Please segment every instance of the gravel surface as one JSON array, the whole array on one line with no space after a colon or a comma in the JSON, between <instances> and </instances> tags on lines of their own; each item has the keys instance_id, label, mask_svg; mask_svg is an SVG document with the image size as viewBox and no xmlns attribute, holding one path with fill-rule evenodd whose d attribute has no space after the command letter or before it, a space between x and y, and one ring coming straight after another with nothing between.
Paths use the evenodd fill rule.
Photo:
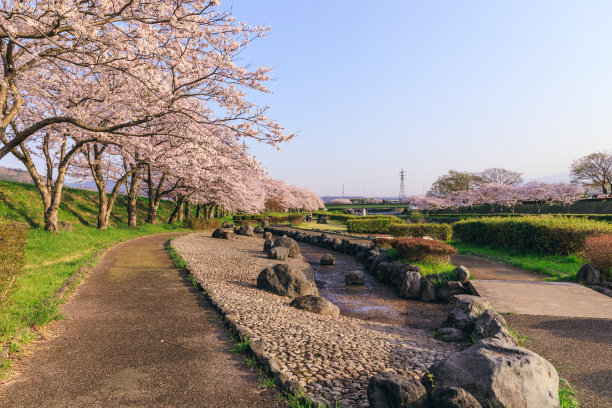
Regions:
<instances>
[{"instance_id":1,"label":"gravel surface","mask_svg":"<svg viewBox=\"0 0 612 408\"><path fill-rule=\"evenodd\" d=\"M246 327L253 335L252 341L260 341L265 352L276 360L282 372L286 373L292 381L298 383L309 393L323 397L329 401L339 401L342 406L367 407L367 383L371 376L382 371L392 371L411 379L420 379L427 367L458 349L458 345L434 340L430 331L403 326L361 320L345 316L335 317L319 315L291 308L289 299L258 290L255 285L257 276L261 270L278 262L267 258L263 251L263 239L256 237L241 237L232 241L213 239L207 233L184 236L172 241L172 246L186 261L191 272L211 296L223 300L225 308L231 311L236 324ZM309 270L309 264L301 257L286 262L303 270Z\"/></svg>"}]
</instances>

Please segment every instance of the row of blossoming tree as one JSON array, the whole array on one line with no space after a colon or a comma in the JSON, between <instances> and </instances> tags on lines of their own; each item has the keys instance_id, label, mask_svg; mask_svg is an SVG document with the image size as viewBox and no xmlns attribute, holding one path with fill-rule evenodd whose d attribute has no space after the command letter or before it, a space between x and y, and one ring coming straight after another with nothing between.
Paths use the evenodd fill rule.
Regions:
<instances>
[{"instance_id":1,"label":"row of blossoming tree","mask_svg":"<svg viewBox=\"0 0 612 408\"><path fill-rule=\"evenodd\" d=\"M46 2L35 0L30 2L2 1L0 9L0 52L2 67L0 74L0 159L11 153L25 165L40 193L44 206L45 230L58 231L58 212L66 176L94 179L99 193L98 229L107 229L113 206L123 186L128 196L129 225L136 226L136 198L143 193L149 196L147 222L155 223L160 200L170 198L176 201L175 217L187 203L205 207L204 213L209 214L213 204L230 211L256 212L264 209L271 196L286 208L316 209L322 204L314 192L299 188L279 187L282 183L266 177L259 163L248 154L244 141L248 139L276 146L293 138L277 123L266 116L267 107L258 106L247 99L247 93L255 91L266 92L269 69L238 64L238 56L250 42L265 35L269 28L248 26L220 9L218 0L136 0L103 0L95 2L76 2L65 0ZM44 170L35 165L44 162Z\"/></svg>"},{"instance_id":2,"label":"row of blossoming tree","mask_svg":"<svg viewBox=\"0 0 612 408\"><path fill-rule=\"evenodd\" d=\"M562 183L546 183L534 181L521 186L496 183L489 183L483 184L476 188L454 192L444 197L411 197L405 201L414 205L419 209L431 211L442 209L452 209L456 211L461 207L473 208L478 205L488 205L493 213L497 208L506 209L513 213L517 205L524 202L530 202L535 203L539 214L544 203L558 203L563 205L568 211L572 204L584 197L584 189L581 185Z\"/></svg>"}]
</instances>

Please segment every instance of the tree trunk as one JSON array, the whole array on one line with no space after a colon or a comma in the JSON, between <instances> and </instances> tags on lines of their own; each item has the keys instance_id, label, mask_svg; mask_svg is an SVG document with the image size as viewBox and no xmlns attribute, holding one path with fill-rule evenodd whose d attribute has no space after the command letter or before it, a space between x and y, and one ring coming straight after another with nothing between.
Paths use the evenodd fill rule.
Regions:
<instances>
[{"instance_id":1,"label":"tree trunk","mask_svg":"<svg viewBox=\"0 0 612 408\"><path fill-rule=\"evenodd\" d=\"M201 216L201 209L202 205L201 204L197 204L196 209L196 214L195 216L198 220Z\"/></svg>"},{"instance_id":2,"label":"tree trunk","mask_svg":"<svg viewBox=\"0 0 612 408\"><path fill-rule=\"evenodd\" d=\"M109 216L110 212L108 210L108 198L105 189L98 191L99 195L99 204L98 217L97 228L100 230L106 230L108 226Z\"/></svg>"},{"instance_id":3,"label":"tree trunk","mask_svg":"<svg viewBox=\"0 0 612 408\"><path fill-rule=\"evenodd\" d=\"M181 208L182 210L183 203L185 199L184 197L179 197L177 200L175 207L169 219L168 224L172 224L178 220L179 222L180 220L180 216L182 213Z\"/></svg>"},{"instance_id":4,"label":"tree trunk","mask_svg":"<svg viewBox=\"0 0 612 408\"><path fill-rule=\"evenodd\" d=\"M138 167L137 170L131 175L129 184L128 195L128 226L133 228L137 228L137 204L138 194L140 190L140 170Z\"/></svg>"},{"instance_id":5,"label":"tree trunk","mask_svg":"<svg viewBox=\"0 0 612 408\"><path fill-rule=\"evenodd\" d=\"M186 221L190 219L191 219L191 204L189 201L185 201L184 204L184 220Z\"/></svg>"}]
</instances>

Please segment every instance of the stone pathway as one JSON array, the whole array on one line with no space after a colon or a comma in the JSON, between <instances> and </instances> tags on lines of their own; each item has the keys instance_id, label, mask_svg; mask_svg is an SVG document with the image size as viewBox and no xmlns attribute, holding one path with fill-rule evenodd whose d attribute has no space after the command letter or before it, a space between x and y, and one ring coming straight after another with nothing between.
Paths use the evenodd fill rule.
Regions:
<instances>
[{"instance_id":1,"label":"stone pathway","mask_svg":"<svg viewBox=\"0 0 612 408\"><path fill-rule=\"evenodd\" d=\"M192 234L175 240L172 245L188 263L189 269L219 306L225 309L230 320L248 334L251 342L279 368L282 375L315 396L321 396L331 402L338 401L342 407L368 407L366 391L369 378L380 371L392 371L411 379L420 379L428 366L459 349L461 345L442 342L434 339L430 331L403 326L367 321L344 316L324 316L290 307L290 299L256 289L256 279L261 270L279 262L268 258L263 252L263 240L258 237L241 237L230 241L210 238L209 234ZM298 268L311 269L303 259L289 259L285 262Z\"/></svg>"},{"instance_id":2,"label":"stone pathway","mask_svg":"<svg viewBox=\"0 0 612 408\"><path fill-rule=\"evenodd\" d=\"M263 391L258 387L256 374L246 368L242 357L232 353L233 344L228 340L227 330L221 326L217 313L174 267L164 247L170 235L164 234L131 240L111 249L88 276L62 310L67 319L52 325L48 338L32 346L30 354L17 361L15 374L0 387L0 407L81 407L149 406L164 407L188 406L209 407L277 407L271 391Z\"/></svg>"}]
</instances>

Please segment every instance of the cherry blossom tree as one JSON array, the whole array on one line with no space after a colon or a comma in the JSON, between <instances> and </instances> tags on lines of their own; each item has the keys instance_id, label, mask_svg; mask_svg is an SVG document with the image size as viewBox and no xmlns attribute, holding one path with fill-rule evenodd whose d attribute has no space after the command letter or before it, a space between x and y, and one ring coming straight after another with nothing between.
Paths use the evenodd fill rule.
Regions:
<instances>
[{"instance_id":1,"label":"cherry blossom tree","mask_svg":"<svg viewBox=\"0 0 612 408\"><path fill-rule=\"evenodd\" d=\"M541 208L542 204L551 200L554 194L554 190L552 189L550 184L536 181L531 181L533 182L528 183L521 188L521 192L523 197L525 201L533 201L536 205L539 215L541 212Z\"/></svg>"},{"instance_id":2,"label":"cherry blossom tree","mask_svg":"<svg viewBox=\"0 0 612 408\"><path fill-rule=\"evenodd\" d=\"M552 192L552 196L551 194L552 201L561 203L565 208L568 213L572 204L584 197L584 189L581 185L575 184L558 183L551 186Z\"/></svg>"},{"instance_id":3,"label":"cherry blossom tree","mask_svg":"<svg viewBox=\"0 0 612 408\"><path fill-rule=\"evenodd\" d=\"M333 199L327 204L334 205L349 205L353 203L348 199L340 198L335 198L337 199Z\"/></svg>"}]
</instances>

